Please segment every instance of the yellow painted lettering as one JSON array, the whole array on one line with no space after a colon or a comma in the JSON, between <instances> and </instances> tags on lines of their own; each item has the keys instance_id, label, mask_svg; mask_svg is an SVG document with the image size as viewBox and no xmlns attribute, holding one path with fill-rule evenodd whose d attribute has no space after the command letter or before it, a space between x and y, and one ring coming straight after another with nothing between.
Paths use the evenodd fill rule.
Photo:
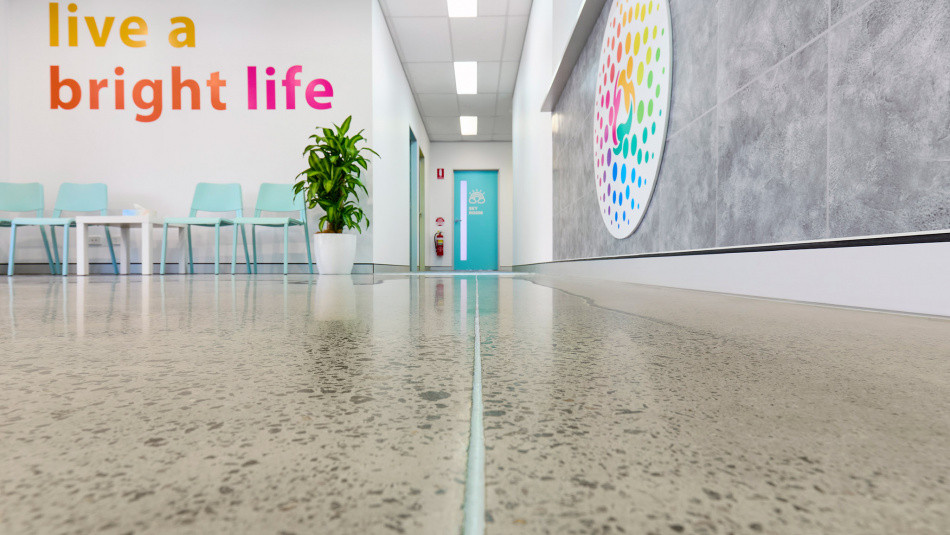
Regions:
<instances>
[{"instance_id":1,"label":"yellow painted lettering","mask_svg":"<svg viewBox=\"0 0 950 535\"><path fill-rule=\"evenodd\" d=\"M176 48L190 47L195 48L195 28L194 23L189 17L175 17L170 20L172 24L180 24L183 26L173 29L170 33L168 38L170 45Z\"/></svg>"},{"instance_id":2,"label":"yellow painted lettering","mask_svg":"<svg viewBox=\"0 0 950 535\"><path fill-rule=\"evenodd\" d=\"M94 17L84 17L91 37L93 42L96 47L104 47L106 43L115 19L114 17L106 17L101 33L98 28Z\"/></svg>"},{"instance_id":3,"label":"yellow painted lettering","mask_svg":"<svg viewBox=\"0 0 950 535\"><path fill-rule=\"evenodd\" d=\"M120 36L123 43L129 47L138 48L147 46L144 38L148 32L146 21L142 18L133 16L124 19L120 27ZM144 39L133 39L134 36L142 36Z\"/></svg>"}]
</instances>

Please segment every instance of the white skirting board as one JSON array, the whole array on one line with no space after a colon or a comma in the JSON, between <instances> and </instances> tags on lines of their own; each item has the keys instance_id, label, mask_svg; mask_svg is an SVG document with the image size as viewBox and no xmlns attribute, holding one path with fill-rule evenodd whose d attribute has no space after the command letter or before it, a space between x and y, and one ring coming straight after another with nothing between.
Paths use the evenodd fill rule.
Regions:
<instances>
[{"instance_id":1,"label":"white skirting board","mask_svg":"<svg viewBox=\"0 0 950 535\"><path fill-rule=\"evenodd\" d=\"M568 261L519 266L515 270L546 274L582 276L608 280L841 306L950 317L950 242L726 253L696 255Z\"/></svg>"}]
</instances>

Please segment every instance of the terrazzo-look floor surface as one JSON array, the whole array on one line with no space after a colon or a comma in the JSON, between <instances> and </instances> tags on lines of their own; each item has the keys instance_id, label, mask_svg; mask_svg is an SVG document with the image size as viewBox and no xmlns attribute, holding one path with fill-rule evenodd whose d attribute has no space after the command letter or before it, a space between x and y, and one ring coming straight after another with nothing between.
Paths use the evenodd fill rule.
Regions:
<instances>
[{"instance_id":1,"label":"terrazzo-look floor surface","mask_svg":"<svg viewBox=\"0 0 950 535\"><path fill-rule=\"evenodd\" d=\"M469 443L475 346L480 350L484 404L484 519L487 533L950 533L950 321L569 278L478 275L479 340L475 338L476 277L440 274L333 277L290 276L18 277L0 280L0 365L0 533L459 533L462 525Z\"/></svg>"}]
</instances>

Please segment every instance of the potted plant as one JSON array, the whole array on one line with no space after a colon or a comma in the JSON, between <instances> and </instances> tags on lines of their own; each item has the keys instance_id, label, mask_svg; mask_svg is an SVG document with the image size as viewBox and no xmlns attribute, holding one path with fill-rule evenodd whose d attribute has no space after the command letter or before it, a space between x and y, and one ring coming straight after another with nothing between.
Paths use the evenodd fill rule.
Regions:
<instances>
[{"instance_id":1,"label":"potted plant","mask_svg":"<svg viewBox=\"0 0 950 535\"><path fill-rule=\"evenodd\" d=\"M341 125L333 124L333 128L317 127L318 133L310 136L314 144L307 145L303 152L308 162L308 168L297 175L300 180L294 184L295 196L302 193L307 207L311 209L319 207L326 213L319 219L318 231L314 236L313 241L317 256L319 274L351 274L356 252L356 234L343 234L346 229L355 229L358 234L364 221L368 229L370 221L359 204L358 190L369 193L360 179L362 171L367 170L368 164L366 153L379 154L365 146L357 146L364 141L362 130L352 135L348 135L352 116L345 119Z\"/></svg>"}]
</instances>

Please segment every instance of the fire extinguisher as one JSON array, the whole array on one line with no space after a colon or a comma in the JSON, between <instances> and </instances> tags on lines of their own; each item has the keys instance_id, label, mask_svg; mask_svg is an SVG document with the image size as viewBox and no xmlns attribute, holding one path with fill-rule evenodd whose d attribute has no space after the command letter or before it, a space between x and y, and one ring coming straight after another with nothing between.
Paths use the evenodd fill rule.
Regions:
<instances>
[{"instance_id":1,"label":"fire extinguisher","mask_svg":"<svg viewBox=\"0 0 950 535\"><path fill-rule=\"evenodd\" d=\"M434 238L435 247L437 256L444 256L444 238L442 233L443 232L439 231L435 233Z\"/></svg>"}]
</instances>

